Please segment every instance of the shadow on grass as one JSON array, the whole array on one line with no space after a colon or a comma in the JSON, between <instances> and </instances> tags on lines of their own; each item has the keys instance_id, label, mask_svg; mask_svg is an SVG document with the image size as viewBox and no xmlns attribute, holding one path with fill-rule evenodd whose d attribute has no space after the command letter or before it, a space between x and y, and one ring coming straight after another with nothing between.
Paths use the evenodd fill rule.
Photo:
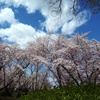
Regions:
<instances>
[{"instance_id":1,"label":"shadow on grass","mask_svg":"<svg viewBox=\"0 0 100 100\"><path fill-rule=\"evenodd\" d=\"M1 97L0 95L0 100L17 100L17 98L7 97Z\"/></svg>"}]
</instances>

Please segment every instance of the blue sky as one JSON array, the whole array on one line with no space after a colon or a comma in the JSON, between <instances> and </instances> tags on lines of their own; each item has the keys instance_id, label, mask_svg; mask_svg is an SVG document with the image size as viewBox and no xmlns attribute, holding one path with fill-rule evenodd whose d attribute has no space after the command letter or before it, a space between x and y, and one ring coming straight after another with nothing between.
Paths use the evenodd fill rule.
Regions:
<instances>
[{"instance_id":1,"label":"blue sky","mask_svg":"<svg viewBox=\"0 0 100 100\"><path fill-rule=\"evenodd\" d=\"M85 33L86 32L90 32L90 34L88 36L89 39L93 39L93 38L99 41L100 41L100 21L99 23L100 18L100 14L92 15L91 14L88 10L82 10L75 18L73 15L69 10L72 4L71 0L63 0L62 7L62 14L60 18L59 19L59 15L52 13L52 9L49 9L48 4L47 2L43 2L47 0L43 0L5 0L0 0L0 37L1 37L8 42L13 43L11 42L15 42L18 43L21 47L25 47L27 42L28 42L36 38L41 36L41 37L46 35L48 33L54 33L52 34L62 33L68 35L72 35L78 32L81 34Z\"/></svg>"},{"instance_id":2,"label":"blue sky","mask_svg":"<svg viewBox=\"0 0 100 100\"><path fill-rule=\"evenodd\" d=\"M77 30L77 32L82 33L86 32L90 32L90 34L88 36L89 39L95 39L99 41L100 41L100 13L94 15L92 15L90 19L83 25L75 30Z\"/></svg>"}]
</instances>

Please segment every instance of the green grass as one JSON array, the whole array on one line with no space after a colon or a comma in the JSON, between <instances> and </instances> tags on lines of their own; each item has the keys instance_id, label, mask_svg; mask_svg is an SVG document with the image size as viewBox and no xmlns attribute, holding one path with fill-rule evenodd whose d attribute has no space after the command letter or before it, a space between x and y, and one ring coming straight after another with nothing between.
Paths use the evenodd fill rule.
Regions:
<instances>
[{"instance_id":1,"label":"green grass","mask_svg":"<svg viewBox=\"0 0 100 100\"><path fill-rule=\"evenodd\" d=\"M64 87L60 89L57 88L48 90L44 89L45 90L37 90L32 92L27 95L23 96L17 100L100 100L100 85L93 85L79 86L69 86L71 85Z\"/></svg>"}]
</instances>

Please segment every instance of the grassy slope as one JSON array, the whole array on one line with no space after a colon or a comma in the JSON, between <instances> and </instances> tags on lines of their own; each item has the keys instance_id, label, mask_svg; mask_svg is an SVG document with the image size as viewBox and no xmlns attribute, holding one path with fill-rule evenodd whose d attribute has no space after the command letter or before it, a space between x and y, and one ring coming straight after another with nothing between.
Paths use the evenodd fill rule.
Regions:
<instances>
[{"instance_id":1,"label":"grassy slope","mask_svg":"<svg viewBox=\"0 0 100 100\"><path fill-rule=\"evenodd\" d=\"M54 88L56 89L44 90L40 90L34 91L30 93L29 94L24 96L18 99L21 100L100 100L100 85L95 85L97 86L93 85L88 85L86 86L71 86L63 87L62 89Z\"/></svg>"}]
</instances>

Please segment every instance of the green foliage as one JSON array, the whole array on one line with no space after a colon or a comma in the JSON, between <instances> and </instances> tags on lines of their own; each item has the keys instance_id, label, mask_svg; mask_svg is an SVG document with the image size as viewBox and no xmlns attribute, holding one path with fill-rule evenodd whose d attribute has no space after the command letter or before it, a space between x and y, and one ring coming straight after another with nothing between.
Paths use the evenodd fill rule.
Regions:
<instances>
[{"instance_id":1,"label":"green foliage","mask_svg":"<svg viewBox=\"0 0 100 100\"><path fill-rule=\"evenodd\" d=\"M18 99L21 100L100 100L100 85L92 85L78 86L74 86L68 85L70 86L62 87L61 89L57 88L48 90L45 89L41 90L37 90L32 92L27 95L26 95Z\"/></svg>"}]
</instances>

